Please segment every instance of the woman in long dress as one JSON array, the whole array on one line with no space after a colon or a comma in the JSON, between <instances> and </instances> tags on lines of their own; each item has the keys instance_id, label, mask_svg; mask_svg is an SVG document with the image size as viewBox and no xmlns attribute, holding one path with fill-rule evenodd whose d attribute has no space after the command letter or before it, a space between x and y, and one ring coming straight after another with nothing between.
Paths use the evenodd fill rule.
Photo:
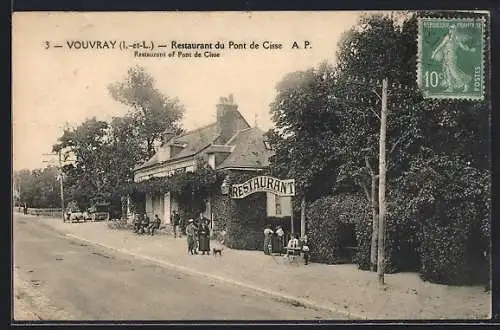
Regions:
<instances>
[{"instance_id":1,"label":"woman in long dress","mask_svg":"<svg viewBox=\"0 0 500 330\"><path fill-rule=\"evenodd\" d=\"M204 253L210 254L210 231L208 225L204 222L203 222L199 230L199 252L200 250L204 256L206 254Z\"/></svg>"},{"instance_id":2,"label":"woman in long dress","mask_svg":"<svg viewBox=\"0 0 500 330\"><path fill-rule=\"evenodd\" d=\"M431 55L431 59L441 62L444 78L442 82L442 86L447 87L446 91L451 92L456 89L460 89L464 92L468 91L470 82L472 81L472 77L461 70L458 65L457 56L457 52L459 48L465 51L471 52L475 52L475 48L471 48L464 44L463 42L466 36L459 34L456 30L456 25L449 26L449 32L435 49Z\"/></svg>"},{"instance_id":3,"label":"woman in long dress","mask_svg":"<svg viewBox=\"0 0 500 330\"><path fill-rule=\"evenodd\" d=\"M270 228L270 227L271 226L267 225L264 230L264 247L263 249L265 254L268 255L272 253L272 236L274 233Z\"/></svg>"}]
</instances>

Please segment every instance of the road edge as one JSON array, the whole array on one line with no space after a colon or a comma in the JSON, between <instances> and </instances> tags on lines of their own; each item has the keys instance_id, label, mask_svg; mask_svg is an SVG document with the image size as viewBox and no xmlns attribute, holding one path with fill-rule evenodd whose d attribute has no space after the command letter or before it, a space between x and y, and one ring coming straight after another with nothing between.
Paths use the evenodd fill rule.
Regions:
<instances>
[{"instance_id":1,"label":"road edge","mask_svg":"<svg viewBox=\"0 0 500 330\"><path fill-rule=\"evenodd\" d=\"M182 266L142 254L133 252L126 249L118 248L94 241L69 233L65 233L66 236L77 240L96 245L141 259L147 260L165 267L175 269L179 271L209 278L259 292L285 301L291 303L299 304L314 309L319 309L325 311L336 313L346 316L350 319L368 320L367 315L361 315L321 304L310 300L301 298L299 297L286 295L280 292L275 291L263 288L257 286L212 274L200 272L191 268Z\"/></svg>"}]
</instances>

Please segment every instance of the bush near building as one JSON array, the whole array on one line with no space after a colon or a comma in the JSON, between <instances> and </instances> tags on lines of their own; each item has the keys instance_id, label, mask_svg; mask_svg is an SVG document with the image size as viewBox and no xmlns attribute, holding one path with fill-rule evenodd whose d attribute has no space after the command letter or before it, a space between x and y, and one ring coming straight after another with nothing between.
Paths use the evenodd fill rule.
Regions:
<instances>
[{"instance_id":1,"label":"bush near building","mask_svg":"<svg viewBox=\"0 0 500 330\"><path fill-rule=\"evenodd\" d=\"M387 208L391 210L386 219L386 228L385 251L386 257L385 273L407 271L419 272L422 279L435 283L448 284L485 284L489 281L488 256L483 255L488 248L488 239L483 228L488 222L482 218L488 219L486 209L479 213L478 209L487 202L481 200L481 194L467 202L461 195L454 195L453 189L448 186L441 186L449 192L436 197L434 201L428 199L426 205L422 204L412 206L402 200L395 201ZM324 197L313 202L307 209L307 231L311 252L311 260L321 263L334 264L343 262L341 250L343 237L346 233L342 229L342 224L353 223L356 231L357 251L353 261L363 270L370 270L370 253L372 229L372 220L368 202L361 196L343 194ZM477 178L477 184L472 186L468 191L480 193L481 179ZM411 208L415 212L408 212Z\"/></svg>"},{"instance_id":2,"label":"bush near building","mask_svg":"<svg viewBox=\"0 0 500 330\"><path fill-rule=\"evenodd\" d=\"M309 242L311 261L330 264L341 263L345 261L342 249L347 237L349 225L354 226L355 231L358 232L367 225L371 225L371 213L365 198L361 196L352 194L339 194L339 195L323 197L310 204L306 212L308 244ZM357 239L364 239L356 234ZM365 246L364 241L360 247ZM368 261L369 259L369 248L368 250Z\"/></svg>"},{"instance_id":3,"label":"bush near building","mask_svg":"<svg viewBox=\"0 0 500 330\"><path fill-rule=\"evenodd\" d=\"M420 267L420 259L418 253L419 243L417 237L417 225L416 220L404 213L404 204L402 208L401 206L394 202L388 205L388 212L386 216L384 248L385 252L385 273L394 273L404 271L418 271ZM356 227L358 246L355 261L361 270L370 270L370 261L372 230L372 221L368 221Z\"/></svg>"},{"instance_id":4,"label":"bush near building","mask_svg":"<svg viewBox=\"0 0 500 330\"><path fill-rule=\"evenodd\" d=\"M460 285L465 284L485 284L489 282L490 199L489 184L490 172L464 165L464 161L459 158L436 154L434 159L412 166L409 172L392 185L389 195L388 213L386 220L386 233L385 246L386 262L385 273L405 271L419 272L422 279L435 283ZM358 252L356 256L356 262L362 270L370 270L370 251L372 227L370 222L362 226L357 225Z\"/></svg>"}]
</instances>

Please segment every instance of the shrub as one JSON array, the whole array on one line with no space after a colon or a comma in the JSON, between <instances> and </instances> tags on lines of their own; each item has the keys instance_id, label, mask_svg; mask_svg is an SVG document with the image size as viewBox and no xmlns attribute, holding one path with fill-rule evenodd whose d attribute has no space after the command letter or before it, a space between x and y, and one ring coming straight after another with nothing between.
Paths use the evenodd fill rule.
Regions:
<instances>
[{"instance_id":1,"label":"shrub","mask_svg":"<svg viewBox=\"0 0 500 330\"><path fill-rule=\"evenodd\" d=\"M372 221L366 221L364 222L360 222L356 228L356 236L358 244L358 249L354 257L354 261L358 266L362 270L370 270L370 260L372 232Z\"/></svg>"},{"instance_id":2,"label":"shrub","mask_svg":"<svg viewBox=\"0 0 500 330\"><path fill-rule=\"evenodd\" d=\"M433 224L429 224L423 228L422 235L423 242L421 250L422 258L421 277L425 280L429 280L436 283L449 284L461 284L461 282L468 280L468 273L464 272L466 264L465 255L465 245L467 238L467 234L464 230L450 226L445 227Z\"/></svg>"},{"instance_id":3,"label":"shrub","mask_svg":"<svg viewBox=\"0 0 500 330\"><path fill-rule=\"evenodd\" d=\"M445 284L469 284L479 281L483 282L489 280L489 264L483 253L489 254L489 227L490 201L489 185L490 175L488 170L480 170L467 165L463 159L442 155L436 155L423 166L412 169L415 174L413 178L407 178L417 192L406 191L407 202L410 206L408 211L416 220L421 262L420 274L423 279L433 282Z\"/></svg>"},{"instance_id":4,"label":"shrub","mask_svg":"<svg viewBox=\"0 0 500 330\"><path fill-rule=\"evenodd\" d=\"M386 214L384 247L385 255L385 265L384 272L389 274L401 271L418 271L420 263L416 250L416 237L415 222L404 218L401 214L395 212ZM355 256L355 261L361 270L370 270L371 241L372 237L372 219L370 216L370 220L358 225L356 231L358 243L358 250Z\"/></svg>"},{"instance_id":5,"label":"shrub","mask_svg":"<svg viewBox=\"0 0 500 330\"><path fill-rule=\"evenodd\" d=\"M351 194L343 194L339 195L324 197L313 202L307 209L306 220L307 218L307 232L311 261L332 264L338 263L343 261L341 254L341 247L342 235L346 233L342 228L342 224L354 224L356 228L365 226L366 222L371 224L371 217L366 199L360 196ZM356 236L359 240L359 235Z\"/></svg>"}]
</instances>

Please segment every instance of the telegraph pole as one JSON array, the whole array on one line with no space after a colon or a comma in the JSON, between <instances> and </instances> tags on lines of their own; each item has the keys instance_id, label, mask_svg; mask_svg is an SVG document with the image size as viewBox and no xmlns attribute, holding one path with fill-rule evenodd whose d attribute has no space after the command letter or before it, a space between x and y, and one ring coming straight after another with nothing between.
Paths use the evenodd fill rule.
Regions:
<instances>
[{"instance_id":1,"label":"telegraph pole","mask_svg":"<svg viewBox=\"0 0 500 330\"><path fill-rule=\"evenodd\" d=\"M61 150L59 150L58 153L59 166L60 182L60 188L61 206L61 213L63 222L65 222L64 213L64 193L63 188L64 190L63 179L62 161L61 156Z\"/></svg>"},{"instance_id":2,"label":"telegraph pole","mask_svg":"<svg viewBox=\"0 0 500 330\"><path fill-rule=\"evenodd\" d=\"M386 153L386 144L387 122L388 110L387 106L388 88L388 79L384 78L382 82L382 93L380 96L376 90L372 90L378 97L381 101L381 110L380 117L376 112L375 114L380 120L379 154L378 196L378 222L377 224L373 221L373 227L374 233L378 223L377 238L372 236L372 249L374 244L378 239L377 254L377 276L380 285L384 285L385 261L385 253L384 249L385 237L386 198L386 174L387 170ZM361 82L356 79L355 81L350 81L348 82L362 85L371 84L371 80L367 81L363 78ZM372 175L372 189L377 178L376 175ZM373 261L373 253L371 253L371 261ZM372 190L372 199L374 194L374 189Z\"/></svg>"},{"instance_id":3,"label":"telegraph pole","mask_svg":"<svg viewBox=\"0 0 500 330\"><path fill-rule=\"evenodd\" d=\"M301 237L303 240L306 234L306 225L305 216L306 200L305 195L301 197ZM293 210L293 206L292 209ZM293 211L292 212L293 215Z\"/></svg>"},{"instance_id":4,"label":"telegraph pole","mask_svg":"<svg viewBox=\"0 0 500 330\"><path fill-rule=\"evenodd\" d=\"M387 168L386 161L386 142L387 120L387 95L388 83L387 78L384 78L382 84L382 105L380 119L379 157L379 189L378 193L379 205L379 215L378 240L377 276L380 285L384 285L385 260L384 246L385 232L385 226L386 204L385 196L386 190L386 172Z\"/></svg>"},{"instance_id":5,"label":"telegraph pole","mask_svg":"<svg viewBox=\"0 0 500 330\"><path fill-rule=\"evenodd\" d=\"M63 188L64 190L63 179L62 160L62 156L61 151L58 151L57 156L58 154L58 168L59 174L60 188L61 208L61 213L63 222L65 221L64 214L64 193ZM45 156L54 156L57 154L53 153L49 153L51 154L42 154ZM44 161L42 162L49 163L53 163L49 161Z\"/></svg>"}]
</instances>

